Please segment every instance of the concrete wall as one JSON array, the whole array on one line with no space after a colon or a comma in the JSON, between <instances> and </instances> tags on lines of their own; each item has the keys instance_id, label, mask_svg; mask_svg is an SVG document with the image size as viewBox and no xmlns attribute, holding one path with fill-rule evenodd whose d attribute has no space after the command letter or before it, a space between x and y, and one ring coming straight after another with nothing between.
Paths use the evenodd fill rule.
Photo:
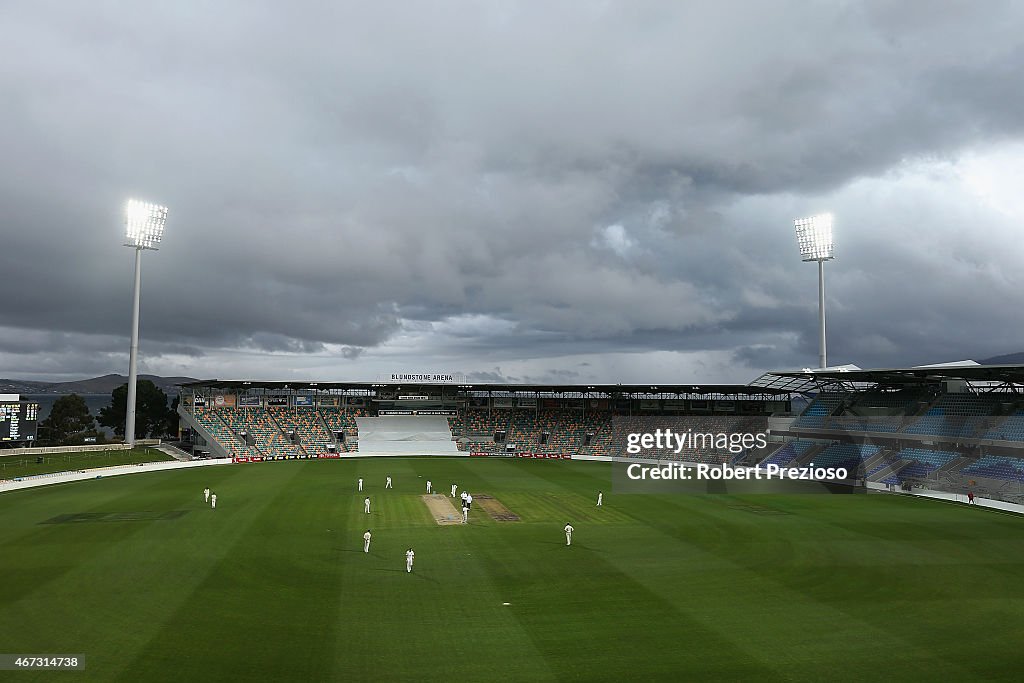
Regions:
<instances>
[{"instance_id":1,"label":"concrete wall","mask_svg":"<svg viewBox=\"0 0 1024 683\"><path fill-rule=\"evenodd\" d=\"M135 465L121 465L77 471L37 475L6 481L0 482L0 492L31 488L53 484L98 479L113 476L217 465L231 464L231 459L211 459L206 460L182 462L178 461L171 461L139 464Z\"/></svg>"}]
</instances>

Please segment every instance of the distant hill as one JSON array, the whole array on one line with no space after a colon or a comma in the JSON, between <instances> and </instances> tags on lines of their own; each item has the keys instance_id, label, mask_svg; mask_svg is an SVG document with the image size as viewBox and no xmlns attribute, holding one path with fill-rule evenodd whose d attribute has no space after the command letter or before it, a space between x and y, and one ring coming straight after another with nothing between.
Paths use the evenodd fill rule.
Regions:
<instances>
[{"instance_id":1,"label":"distant hill","mask_svg":"<svg viewBox=\"0 0 1024 683\"><path fill-rule=\"evenodd\" d=\"M1001 365L1024 364L1024 352L1018 352L989 358L979 361L982 365Z\"/></svg>"},{"instance_id":2,"label":"distant hill","mask_svg":"<svg viewBox=\"0 0 1024 683\"><path fill-rule=\"evenodd\" d=\"M12 379L0 379L0 393L39 394L109 394L120 385L127 383L127 376L116 374L110 374L99 377L69 382L42 382ZM163 377L151 375L139 375L138 379L148 379L169 395L178 395L178 389L177 384L196 380L186 377Z\"/></svg>"}]
</instances>

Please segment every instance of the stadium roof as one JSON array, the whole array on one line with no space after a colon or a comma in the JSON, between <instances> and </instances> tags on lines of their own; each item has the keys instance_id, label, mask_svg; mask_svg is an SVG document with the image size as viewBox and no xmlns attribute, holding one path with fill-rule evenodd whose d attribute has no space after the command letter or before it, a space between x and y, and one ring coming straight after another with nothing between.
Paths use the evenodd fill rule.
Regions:
<instances>
[{"instance_id":1,"label":"stadium roof","mask_svg":"<svg viewBox=\"0 0 1024 683\"><path fill-rule=\"evenodd\" d=\"M829 368L821 370L775 371L766 373L752 382L751 386L801 393L816 390L826 384L843 384L857 387L905 385L917 385L954 380L1024 386L1024 365L980 365L969 360L959 363L900 368L862 370L858 369Z\"/></svg>"},{"instance_id":2,"label":"stadium roof","mask_svg":"<svg viewBox=\"0 0 1024 683\"><path fill-rule=\"evenodd\" d=\"M441 387L466 392L510 393L514 392L546 394L571 393L581 393L615 395L630 394L708 394L745 396L756 395L787 395L792 392L786 389L751 385L723 384L583 384L579 385L551 384L464 383L398 382L325 382L230 380L208 379L183 383L179 386L192 389L203 388L243 390L260 389L295 391L365 390L369 391L382 388L419 387Z\"/></svg>"}]
</instances>

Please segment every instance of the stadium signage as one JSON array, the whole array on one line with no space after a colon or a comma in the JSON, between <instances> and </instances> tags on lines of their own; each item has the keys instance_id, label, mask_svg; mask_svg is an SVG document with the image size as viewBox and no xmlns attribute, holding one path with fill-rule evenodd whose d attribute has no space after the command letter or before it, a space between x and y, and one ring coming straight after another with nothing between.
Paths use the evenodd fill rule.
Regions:
<instances>
[{"instance_id":1,"label":"stadium signage","mask_svg":"<svg viewBox=\"0 0 1024 683\"><path fill-rule=\"evenodd\" d=\"M457 411L453 410L437 409L412 410L410 409L380 409L377 414L382 415L392 416L401 415L437 416L457 416Z\"/></svg>"},{"instance_id":2,"label":"stadium signage","mask_svg":"<svg viewBox=\"0 0 1024 683\"><path fill-rule=\"evenodd\" d=\"M391 373L391 382L418 382L441 383L452 383L456 382L454 374L409 373Z\"/></svg>"},{"instance_id":3,"label":"stadium signage","mask_svg":"<svg viewBox=\"0 0 1024 683\"><path fill-rule=\"evenodd\" d=\"M398 398L400 400L413 400L424 401L429 400L429 397L425 395L399 395Z\"/></svg>"}]
</instances>

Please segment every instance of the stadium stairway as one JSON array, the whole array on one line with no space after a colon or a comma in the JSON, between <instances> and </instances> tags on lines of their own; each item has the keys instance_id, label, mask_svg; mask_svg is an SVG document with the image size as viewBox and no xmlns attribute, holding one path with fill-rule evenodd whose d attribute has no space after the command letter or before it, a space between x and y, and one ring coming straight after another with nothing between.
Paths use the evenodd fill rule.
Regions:
<instances>
[{"instance_id":1,"label":"stadium stairway","mask_svg":"<svg viewBox=\"0 0 1024 683\"><path fill-rule=\"evenodd\" d=\"M896 461L885 465L873 472L869 471L867 477L868 481L877 482L883 482L887 479L891 478L896 479L901 471L908 467L913 463L898 459Z\"/></svg>"},{"instance_id":2,"label":"stadium stairway","mask_svg":"<svg viewBox=\"0 0 1024 683\"><path fill-rule=\"evenodd\" d=\"M813 462L814 458L825 450L829 444L816 443L796 457L790 464L790 466L805 466Z\"/></svg>"},{"instance_id":3,"label":"stadium stairway","mask_svg":"<svg viewBox=\"0 0 1024 683\"><path fill-rule=\"evenodd\" d=\"M316 413L316 418L321 427L325 430L330 437L331 441L330 441L334 446L337 452L342 452L345 450L338 440L333 430L332 430L323 416L318 410Z\"/></svg>"},{"instance_id":4,"label":"stadium stairway","mask_svg":"<svg viewBox=\"0 0 1024 683\"><path fill-rule=\"evenodd\" d=\"M956 473L965 467L977 461L977 458L963 457L958 457L943 465L933 472L936 475L941 475L949 473Z\"/></svg>"},{"instance_id":5,"label":"stadium stairway","mask_svg":"<svg viewBox=\"0 0 1024 683\"><path fill-rule=\"evenodd\" d=\"M280 433L279 438L283 440L284 442L295 446L299 454L303 457L307 457L310 455L309 450L301 438L301 432L297 429L295 430L298 437L297 441L293 443L288 438L288 429L281 422L280 418L272 410L268 410L267 413L270 420Z\"/></svg>"},{"instance_id":6,"label":"stadium stairway","mask_svg":"<svg viewBox=\"0 0 1024 683\"><path fill-rule=\"evenodd\" d=\"M190 454L172 445L164 443L161 443L153 447L157 450L173 458L178 461L186 462L191 460Z\"/></svg>"},{"instance_id":7,"label":"stadium stairway","mask_svg":"<svg viewBox=\"0 0 1024 683\"><path fill-rule=\"evenodd\" d=\"M245 450L245 446L240 442L234 446L234 451L229 447L219 441L216 436L191 413L185 410L183 406L178 406L178 415L185 423L205 440L212 454L220 458L233 458L237 453Z\"/></svg>"},{"instance_id":8,"label":"stadium stairway","mask_svg":"<svg viewBox=\"0 0 1024 683\"><path fill-rule=\"evenodd\" d=\"M870 473L878 467L889 463L892 455L892 450L883 448L864 461L864 469L866 473Z\"/></svg>"}]
</instances>

